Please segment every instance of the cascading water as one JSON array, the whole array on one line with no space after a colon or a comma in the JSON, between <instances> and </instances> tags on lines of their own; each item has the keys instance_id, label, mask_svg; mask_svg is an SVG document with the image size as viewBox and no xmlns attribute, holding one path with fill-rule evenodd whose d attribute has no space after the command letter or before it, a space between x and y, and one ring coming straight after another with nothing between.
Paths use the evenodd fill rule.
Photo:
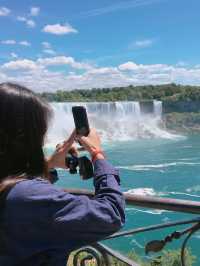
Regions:
<instances>
[{"instance_id":1,"label":"cascading water","mask_svg":"<svg viewBox=\"0 0 200 266\"><path fill-rule=\"evenodd\" d=\"M77 102L53 103L51 104L54 111L54 118L49 129L47 142L53 144L57 143L67 137L74 128L74 123L71 111L72 106L79 105L86 107L91 127L95 127L101 135L104 141L109 141L130 140L140 138L173 138L174 136L159 127L162 117L162 102L158 101L153 101L153 113L143 114L141 111L140 102L131 101L129 102L105 102L81 103Z\"/></svg>"},{"instance_id":2,"label":"cascading water","mask_svg":"<svg viewBox=\"0 0 200 266\"><path fill-rule=\"evenodd\" d=\"M154 110L154 114L155 114L157 118L161 118L162 116L162 103L163 102L159 101L154 100L153 103Z\"/></svg>"}]
</instances>

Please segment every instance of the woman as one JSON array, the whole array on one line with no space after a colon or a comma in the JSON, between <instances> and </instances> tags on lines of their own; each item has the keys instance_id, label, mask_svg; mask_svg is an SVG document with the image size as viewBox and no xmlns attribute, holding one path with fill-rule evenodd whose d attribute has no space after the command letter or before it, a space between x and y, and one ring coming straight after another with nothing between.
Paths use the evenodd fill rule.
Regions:
<instances>
[{"instance_id":1,"label":"woman","mask_svg":"<svg viewBox=\"0 0 200 266\"><path fill-rule=\"evenodd\" d=\"M50 107L32 92L24 87L15 84L5 83L0 85L0 164L1 168L0 175L0 246L0 265L7 266L21 265L26 266L32 265L37 266L43 265L54 266L64 266L71 251L85 245L91 244L120 229L124 222L124 199L119 187L119 179L118 172L106 161L102 152L99 138L95 130L91 130L89 137L79 137L73 132L68 140L58 146L56 151L49 159L45 159L43 152L44 139L48 126L48 121L51 115ZM92 200L85 196L77 196L67 193L51 184L47 169L58 167L66 168L65 163L65 156L77 138L90 154L93 160L95 176L94 178L95 196Z\"/></svg>"}]
</instances>

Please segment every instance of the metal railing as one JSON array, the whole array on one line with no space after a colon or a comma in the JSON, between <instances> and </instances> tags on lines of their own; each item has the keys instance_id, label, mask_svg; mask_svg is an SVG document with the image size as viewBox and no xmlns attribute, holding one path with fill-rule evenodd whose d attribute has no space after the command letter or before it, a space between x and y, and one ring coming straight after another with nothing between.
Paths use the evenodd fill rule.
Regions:
<instances>
[{"instance_id":1,"label":"metal railing","mask_svg":"<svg viewBox=\"0 0 200 266\"><path fill-rule=\"evenodd\" d=\"M165 247L167 243L185 236L181 249L181 254L180 254L182 266L187 266L185 262L185 252L187 243L191 236L200 229L200 217L197 218L160 224L137 228L133 229L134 230L121 231L110 236L105 239L112 239L124 236L134 235L139 233L151 231L160 230L166 228L188 225L184 230L179 231L175 231L168 235L162 240L153 240L146 244L145 249L146 255L150 252L159 252ZM130 205L162 210L166 210L176 212L180 212L194 214L200 214L200 202L195 201L183 200L168 198L162 198L149 196L145 196L133 195L128 193L124 193L127 205ZM73 265L78 266L78 264L82 266L86 265L86 262L91 260L95 261L97 266L103 265L108 266L112 265L111 259L113 257L119 261L124 263L124 265L135 266L140 265L127 257L116 251L108 247L104 244L98 242L91 246L84 247L75 252L73 259ZM86 195L93 198L94 194L92 191L81 189L66 189L65 191L78 195ZM88 254L83 256L82 255L80 259L80 254L84 254Z\"/></svg>"}]
</instances>

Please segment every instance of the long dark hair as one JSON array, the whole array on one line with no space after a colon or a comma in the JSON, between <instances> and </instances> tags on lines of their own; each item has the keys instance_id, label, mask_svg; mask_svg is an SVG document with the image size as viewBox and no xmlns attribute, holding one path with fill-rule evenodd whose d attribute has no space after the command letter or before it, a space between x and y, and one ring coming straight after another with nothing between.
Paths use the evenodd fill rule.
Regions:
<instances>
[{"instance_id":1,"label":"long dark hair","mask_svg":"<svg viewBox=\"0 0 200 266\"><path fill-rule=\"evenodd\" d=\"M0 193L14 184L21 178L32 178L44 175L46 166L43 150L44 139L48 126L48 122L51 112L49 105L30 90L20 85L9 83L2 83L0 86Z\"/></svg>"}]
</instances>

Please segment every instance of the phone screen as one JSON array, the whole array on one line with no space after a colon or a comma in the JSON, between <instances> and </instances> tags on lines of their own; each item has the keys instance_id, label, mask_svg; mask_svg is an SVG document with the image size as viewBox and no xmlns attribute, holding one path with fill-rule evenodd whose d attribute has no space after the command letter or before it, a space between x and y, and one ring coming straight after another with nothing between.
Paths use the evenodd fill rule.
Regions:
<instances>
[{"instance_id":1,"label":"phone screen","mask_svg":"<svg viewBox=\"0 0 200 266\"><path fill-rule=\"evenodd\" d=\"M89 124L87 115L86 108L82 106L76 106L72 107L72 110L74 121L77 134L84 136L86 136L88 135L90 130L89 129Z\"/></svg>"}]
</instances>

